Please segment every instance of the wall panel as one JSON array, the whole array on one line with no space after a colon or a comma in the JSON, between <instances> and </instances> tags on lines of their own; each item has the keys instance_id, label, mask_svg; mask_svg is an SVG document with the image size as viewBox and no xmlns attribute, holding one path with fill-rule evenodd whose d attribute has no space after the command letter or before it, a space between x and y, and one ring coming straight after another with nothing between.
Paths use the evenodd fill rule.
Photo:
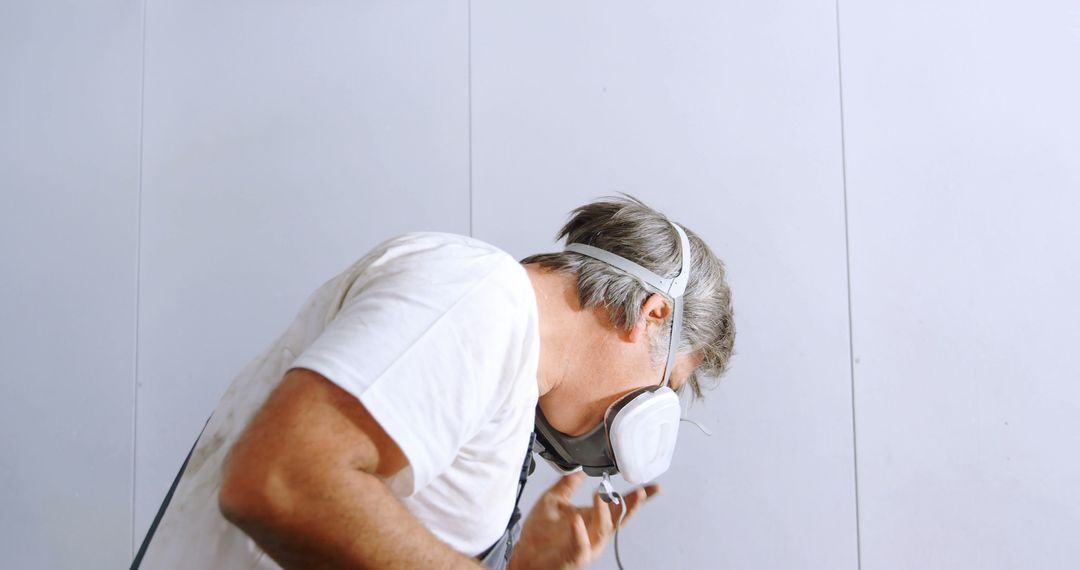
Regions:
<instances>
[{"instance_id":1,"label":"wall panel","mask_svg":"<svg viewBox=\"0 0 1080 570\"><path fill-rule=\"evenodd\" d=\"M702 405L691 410L717 434L709 440L689 427L683 431L673 470L663 477L665 493L627 528L622 545L627 568L856 568L856 531L838 78L834 5L830 2L788 2L735 5L704 2L627 4L614 2L505 3L477 1L472 6L474 228L477 236L521 256L555 248L550 240L570 209L598 196L623 191L639 196L700 233L728 264L740 334L731 373ZM555 478L542 466L527 490L532 500ZM610 551L598 568L615 568Z\"/></svg>"},{"instance_id":2,"label":"wall panel","mask_svg":"<svg viewBox=\"0 0 1080 570\"><path fill-rule=\"evenodd\" d=\"M132 422L133 406L142 3L138 1L97 0L92 2L7 2L0 4L0 273L0 423L0 566L7 568L122 568L129 562L132 500Z\"/></svg>"},{"instance_id":3,"label":"wall panel","mask_svg":"<svg viewBox=\"0 0 1080 570\"><path fill-rule=\"evenodd\" d=\"M1080 276L1080 231L1075 220L1080 211L1080 17L1075 2L1038 1L1021 4L1001 2L840 3L851 239L857 424L863 565L868 570L1074 568L1080 555L1080 459L1080 366L1077 362Z\"/></svg>"},{"instance_id":4,"label":"wall panel","mask_svg":"<svg viewBox=\"0 0 1080 570\"><path fill-rule=\"evenodd\" d=\"M155 1L148 13L145 160L142 236L136 534L140 539L192 442L233 376L286 327L308 294L382 240L409 230L468 231L467 11L465 2L373 3L334 2L303 3Z\"/></svg>"}]
</instances>

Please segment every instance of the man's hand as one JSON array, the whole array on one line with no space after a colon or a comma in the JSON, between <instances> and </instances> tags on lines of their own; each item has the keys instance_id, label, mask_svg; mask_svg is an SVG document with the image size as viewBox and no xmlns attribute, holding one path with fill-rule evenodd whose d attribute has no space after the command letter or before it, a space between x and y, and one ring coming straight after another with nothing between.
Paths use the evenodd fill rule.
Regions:
<instances>
[{"instance_id":1,"label":"man's hand","mask_svg":"<svg viewBox=\"0 0 1080 570\"><path fill-rule=\"evenodd\" d=\"M565 476L547 491L537 502L525 520L520 540L514 549L509 568L515 570L547 569L560 570L571 570L585 567L600 557L607 542L612 535L622 506L604 503L598 494L593 494L593 504L589 507L576 507L571 502L573 494L586 478L581 472ZM626 513L623 520L624 524L644 501L659 491L659 485L652 484L638 489L627 496L623 497Z\"/></svg>"}]
</instances>

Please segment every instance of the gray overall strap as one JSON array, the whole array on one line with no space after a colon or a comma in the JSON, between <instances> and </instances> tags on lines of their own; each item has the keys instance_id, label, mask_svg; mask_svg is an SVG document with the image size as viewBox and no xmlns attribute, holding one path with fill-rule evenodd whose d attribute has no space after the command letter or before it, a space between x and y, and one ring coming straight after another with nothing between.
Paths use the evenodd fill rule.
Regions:
<instances>
[{"instance_id":1,"label":"gray overall strap","mask_svg":"<svg viewBox=\"0 0 1080 570\"><path fill-rule=\"evenodd\" d=\"M158 511L130 567L130 570L138 570L154 535L165 513L171 502L173 496L197 444L209 422L209 417L207 421L177 473L172 484L160 506Z\"/></svg>"},{"instance_id":2,"label":"gray overall strap","mask_svg":"<svg viewBox=\"0 0 1080 570\"><path fill-rule=\"evenodd\" d=\"M491 570L504 570L508 567L514 546L520 537L522 525L522 514L520 508L520 502L527 479L534 469L535 465L533 461L533 448L536 437L535 431L530 436L529 444L519 477L517 495L511 517L503 534L496 542L483 553L477 556L478 561L487 568Z\"/></svg>"}]
</instances>

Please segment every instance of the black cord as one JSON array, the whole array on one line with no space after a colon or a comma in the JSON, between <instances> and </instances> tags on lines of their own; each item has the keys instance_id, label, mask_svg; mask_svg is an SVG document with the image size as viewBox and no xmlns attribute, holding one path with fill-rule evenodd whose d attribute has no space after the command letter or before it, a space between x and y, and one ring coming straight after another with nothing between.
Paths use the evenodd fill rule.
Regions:
<instances>
[{"instance_id":1,"label":"black cord","mask_svg":"<svg viewBox=\"0 0 1080 570\"><path fill-rule=\"evenodd\" d=\"M616 562L619 570L624 570L621 560L619 548L619 533L626 511L625 499L618 493L613 491L612 495L617 501L620 506L620 513L615 528L614 551L615 549Z\"/></svg>"}]
</instances>

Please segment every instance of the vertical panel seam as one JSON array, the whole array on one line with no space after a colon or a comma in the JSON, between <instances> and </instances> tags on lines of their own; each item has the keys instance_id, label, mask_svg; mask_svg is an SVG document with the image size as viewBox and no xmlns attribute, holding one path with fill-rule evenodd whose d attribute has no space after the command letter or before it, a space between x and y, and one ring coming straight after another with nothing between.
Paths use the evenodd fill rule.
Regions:
<instances>
[{"instance_id":1,"label":"vertical panel seam","mask_svg":"<svg viewBox=\"0 0 1080 570\"><path fill-rule=\"evenodd\" d=\"M131 557L134 557L138 541L136 521L137 454L138 436L138 410L139 338L140 305L141 299L141 236L144 153L145 93L147 16L149 0L143 0L140 57L140 65L138 183L136 199L135 285L134 344L134 353L132 395L132 442L131 465Z\"/></svg>"},{"instance_id":2,"label":"vertical panel seam","mask_svg":"<svg viewBox=\"0 0 1080 570\"><path fill-rule=\"evenodd\" d=\"M854 509L856 537L856 555L857 567L861 570L862 565L861 542L861 521L859 495L859 481L856 406L856 393L854 345L850 234L846 156L846 130L845 126L840 17L840 0L835 0L834 10L835 14L838 82L838 94L840 127L841 167L843 196L846 277L849 338L849 363L851 410L852 450L853 455Z\"/></svg>"},{"instance_id":3,"label":"vertical panel seam","mask_svg":"<svg viewBox=\"0 0 1080 570\"><path fill-rule=\"evenodd\" d=\"M468 229L470 237L475 237L474 233L473 176L473 104L472 89L473 85L472 70L472 0L467 0L467 140L468 180Z\"/></svg>"}]
</instances>

